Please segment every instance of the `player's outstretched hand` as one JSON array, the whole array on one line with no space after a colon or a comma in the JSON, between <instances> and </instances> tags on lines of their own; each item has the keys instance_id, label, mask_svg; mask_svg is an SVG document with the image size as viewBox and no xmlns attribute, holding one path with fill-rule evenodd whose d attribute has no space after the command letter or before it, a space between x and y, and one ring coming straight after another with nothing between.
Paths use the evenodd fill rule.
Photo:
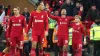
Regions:
<instances>
[{"instance_id":1,"label":"player's outstretched hand","mask_svg":"<svg viewBox=\"0 0 100 56\"><path fill-rule=\"evenodd\" d=\"M49 36L48 35L48 31L45 31L45 37Z\"/></svg>"},{"instance_id":2,"label":"player's outstretched hand","mask_svg":"<svg viewBox=\"0 0 100 56\"><path fill-rule=\"evenodd\" d=\"M84 45L87 45L86 37L84 37Z\"/></svg>"},{"instance_id":3,"label":"player's outstretched hand","mask_svg":"<svg viewBox=\"0 0 100 56\"><path fill-rule=\"evenodd\" d=\"M28 34L26 33L24 33L24 37L28 37Z\"/></svg>"},{"instance_id":4,"label":"player's outstretched hand","mask_svg":"<svg viewBox=\"0 0 100 56\"><path fill-rule=\"evenodd\" d=\"M63 51L66 51L68 47L68 45L64 45L63 47Z\"/></svg>"}]
</instances>

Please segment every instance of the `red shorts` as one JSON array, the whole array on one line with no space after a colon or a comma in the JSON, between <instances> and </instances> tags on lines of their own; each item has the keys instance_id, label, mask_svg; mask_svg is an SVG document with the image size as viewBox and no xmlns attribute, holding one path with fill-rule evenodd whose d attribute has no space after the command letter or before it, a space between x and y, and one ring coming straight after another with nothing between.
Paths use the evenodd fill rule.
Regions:
<instances>
[{"instance_id":1,"label":"red shorts","mask_svg":"<svg viewBox=\"0 0 100 56\"><path fill-rule=\"evenodd\" d=\"M45 33L44 32L40 34L37 34L32 32L32 41L35 41L41 43L39 44L43 44L44 40L43 40L45 36Z\"/></svg>"},{"instance_id":2,"label":"red shorts","mask_svg":"<svg viewBox=\"0 0 100 56\"><path fill-rule=\"evenodd\" d=\"M15 37L16 36L11 36L10 39L10 46L16 47L16 45L20 46L21 42L22 40L23 42L23 36Z\"/></svg>"},{"instance_id":3,"label":"red shorts","mask_svg":"<svg viewBox=\"0 0 100 56\"><path fill-rule=\"evenodd\" d=\"M72 48L74 52L75 56L77 53L81 54L82 52L82 40L79 41L77 40L73 41L72 42Z\"/></svg>"},{"instance_id":4,"label":"red shorts","mask_svg":"<svg viewBox=\"0 0 100 56\"><path fill-rule=\"evenodd\" d=\"M68 41L68 37L65 35L57 35L58 39L58 46L63 46L67 44L68 46L68 42L66 42L66 39Z\"/></svg>"}]
</instances>

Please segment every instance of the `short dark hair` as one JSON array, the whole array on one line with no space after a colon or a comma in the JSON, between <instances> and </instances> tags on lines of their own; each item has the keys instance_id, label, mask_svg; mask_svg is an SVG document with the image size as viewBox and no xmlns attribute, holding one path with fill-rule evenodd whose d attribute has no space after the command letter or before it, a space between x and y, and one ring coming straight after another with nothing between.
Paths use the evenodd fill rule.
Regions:
<instances>
[{"instance_id":1,"label":"short dark hair","mask_svg":"<svg viewBox=\"0 0 100 56\"><path fill-rule=\"evenodd\" d=\"M13 7L16 8L19 10L21 9L18 7Z\"/></svg>"},{"instance_id":2,"label":"short dark hair","mask_svg":"<svg viewBox=\"0 0 100 56\"><path fill-rule=\"evenodd\" d=\"M96 4L92 4L91 7L94 6L96 6Z\"/></svg>"},{"instance_id":3,"label":"short dark hair","mask_svg":"<svg viewBox=\"0 0 100 56\"><path fill-rule=\"evenodd\" d=\"M40 1L36 3L37 8L43 1Z\"/></svg>"}]
</instances>

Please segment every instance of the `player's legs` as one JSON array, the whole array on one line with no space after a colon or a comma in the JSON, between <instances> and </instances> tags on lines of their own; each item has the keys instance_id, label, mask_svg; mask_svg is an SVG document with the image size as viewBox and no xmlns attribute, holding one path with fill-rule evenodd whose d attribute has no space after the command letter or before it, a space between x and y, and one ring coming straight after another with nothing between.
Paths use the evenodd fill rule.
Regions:
<instances>
[{"instance_id":1,"label":"player's legs","mask_svg":"<svg viewBox=\"0 0 100 56\"><path fill-rule=\"evenodd\" d=\"M23 50L23 54L26 54L24 55L29 56L29 44L28 43L24 43Z\"/></svg>"},{"instance_id":2,"label":"player's legs","mask_svg":"<svg viewBox=\"0 0 100 56\"><path fill-rule=\"evenodd\" d=\"M76 56L82 56L82 42L78 42L77 45L78 46L77 50L78 50L76 54Z\"/></svg>"},{"instance_id":3,"label":"player's legs","mask_svg":"<svg viewBox=\"0 0 100 56\"><path fill-rule=\"evenodd\" d=\"M76 41L74 40L72 40L72 48L73 50L72 55L75 56L75 55L77 52L77 48Z\"/></svg>"},{"instance_id":4,"label":"player's legs","mask_svg":"<svg viewBox=\"0 0 100 56\"><path fill-rule=\"evenodd\" d=\"M13 37L13 35L10 39L10 48L9 52L10 50L9 55L11 56L15 56L16 48L16 37Z\"/></svg>"},{"instance_id":5,"label":"player's legs","mask_svg":"<svg viewBox=\"0 0 100 56\"><path fill-rule=\"evenodd\" d=\"M35 53L37 43L38 41L38 37L34 32L32 35L32 46L30 54L30 56L36 56L36 51Z\"/></svg>"},{"instance_id":6,"label":"player's legs","mask_svg":"<svg viewBox=\"0 0 100 56\"><path fill-rule=\"evenodd\" d=\"M72 44L73 52L73 56L82 56L82 41L80 44L79 40L77 43L75 40Z\"/></svg>"},{"instance_id":7,"label":"player's legs","mask_svg":"<svg viewBox=\"0 0 100 56\"><path fill-rule=\"evenodd\" d=\"M17 55L23 56L24 55L23 52L23 47L24 43L23 40L23 36L19 36L17 39L17 52L19 52L19 54Z\"/></svg>"},{"instance_id":8,"label":"player's legs","mask_svg":"<svg viewBox=\"0 0 100 56\"><path fill-rule=\"evenodd\" d=\"M63 56L67 56L68 46L68 38L65 34L63 37Z\"/></svg>"},{"instance_id":9,"label":"player's legs","mask_svg":"<svg viewBox=\"0 0 100 56\"><path fill-rule=\"evenodd\" d=\"M44 31L38 38L39 42L39 56L43 56L44 52L43 48L43 44L45 36L45 35Z\"/></svg>"},{"instance_id":10,"label":"player's legs","mask_svg":"<svg viewBox=\"0 0 100 56\"><path fill-rule=\"evenodd\" d=\"M63 56L63 40L61 35L56 36L58 37L58 41L59 51L59 56Z\"/></svg>"}]
</instances>

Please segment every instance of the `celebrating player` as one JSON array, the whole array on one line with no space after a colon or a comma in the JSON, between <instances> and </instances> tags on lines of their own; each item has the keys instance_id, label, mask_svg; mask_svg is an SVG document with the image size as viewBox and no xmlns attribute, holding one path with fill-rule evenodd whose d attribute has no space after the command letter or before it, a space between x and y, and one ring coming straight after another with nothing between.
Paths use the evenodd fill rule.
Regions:
<instances>
[{"instance_id":1,"label":"celebrating player","mask_svg":"<svg viewBox=\"0 0 100 56\"><path fill-rule=\"evenodd\" d=\"M37 8L37 9L31 13L31 14L28 26L27 33L31 27L32 29L32 43L31 56L36 56L36 52L35 51L37 43L39 42L40 45L39 56L43 56L43 47L42 47L44 36L45 38L48 34L48 18L47 14L44 10L44 5L43 1L40 1L36 4Z\"/></svg>"},{"instance_id":2,"label":"celebrating player","mask_svg":"<svg viewBox=\"0 0 100 56\"><path fill-rule=\"evenodd\" d=\"M58 23L58 32L57 30L58 34L57 32L58 42L58 46L60 47L60 51L59 56L67 56L67 52L68 42L69 33L68 32L68 28L69 22L75 19L75 18L70 16L66 16L66 12L67 13L65 9L62 9L61 12L61 16L54 16L49 13L49 10L48 12L48 16L57 21ZM80 15L82 10L83 10L83 7L80 7L79 15ZM48 8L48 7L47 6L47 8Z\"/></svg>"},{"instance_id":3,"label":"celebrating player","mask_svg":"<svg viewBox=\"0 0 100 56\"><path fill-rule=\"evenodd\" d=\"M8 55L12 56L16 56L18 53L16 52L21 51L22 53L23 46L23 29L26 29L27 26L26 25L25 17L19 14L20 10L20 8L19 7L15 7L13 10L14 14L15 15L11 17L8 23L8 25L7 29L8 27L7 32L7 36L10 43L10 54ZM27 35L25 34L24 34L25 37Z\"/></svg>"}]
</instances>

